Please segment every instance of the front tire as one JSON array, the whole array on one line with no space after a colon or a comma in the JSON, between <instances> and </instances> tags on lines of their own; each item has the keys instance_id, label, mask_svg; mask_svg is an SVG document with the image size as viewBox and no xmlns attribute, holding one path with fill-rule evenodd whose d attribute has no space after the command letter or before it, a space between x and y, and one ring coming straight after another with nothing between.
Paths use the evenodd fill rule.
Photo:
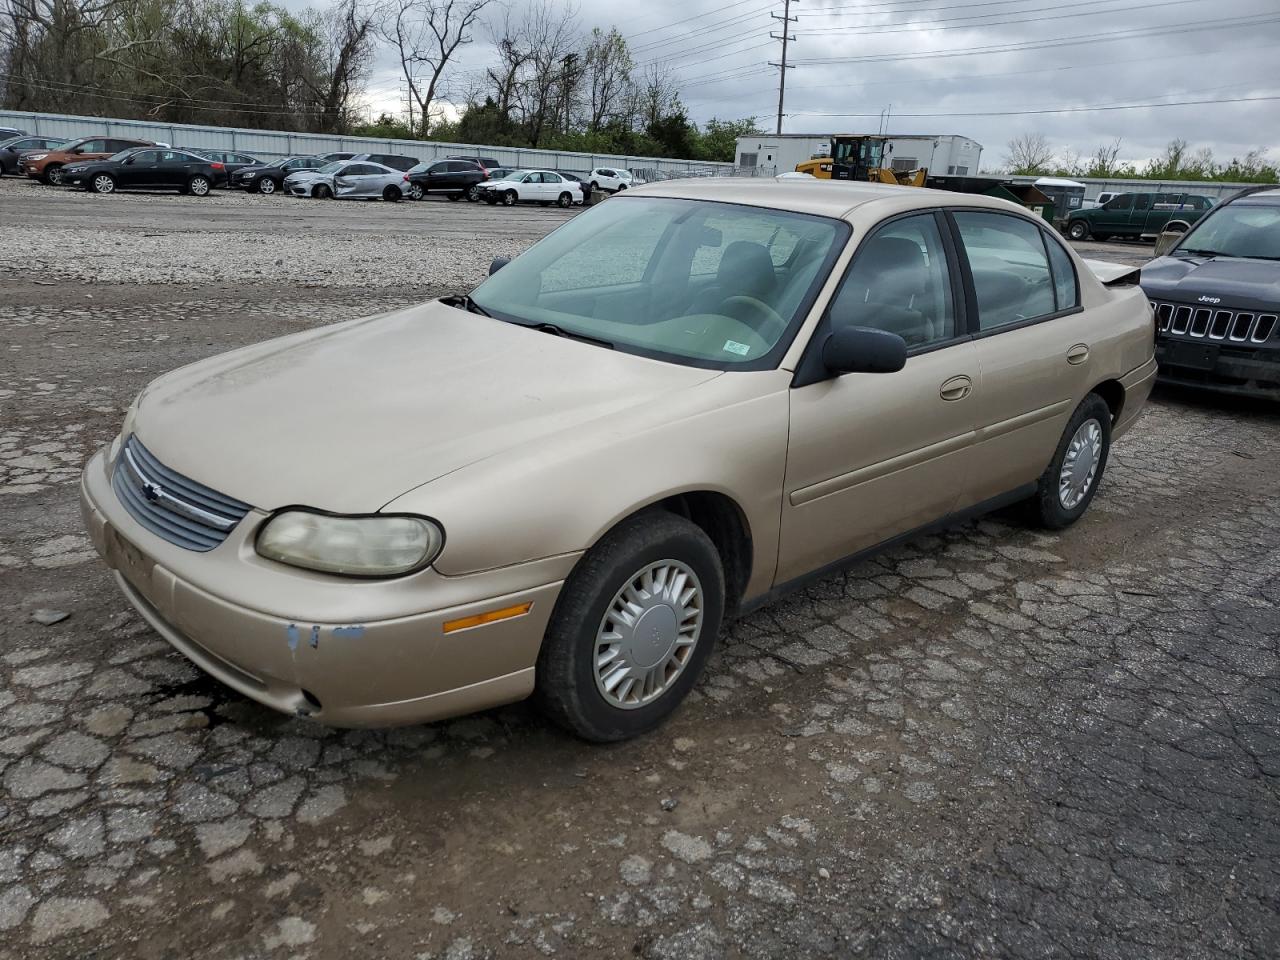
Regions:
<instances>
[{"instance_id":1,"label":"front tire","mask_svg":"<svg viewBox=\"0 0 1280 960\"><path fill-rule=\"evenodd\" d=\"M90 183L89 187L94 193L103 194L110 194L115 190L116 184L114 178L107 174L97 174Z\"/></svg>"},{"instance_id":2,"label":"front tire","mask_svg":"<svg viewBox=\"0 0 1280 960\"><path fill-rule=\"evenodd\" d=\"M692 522L661 510L648 510L621 523L589 550L571 574L558 599L537 660L535 697L542 710L555 722L588 741L607 742L632 738L658 726L675 710L695 684L711 654L723 617L725 589L720 557L708 536Z\"/></svg>"},{"instance_id":3,"label":"front tire","mask_svg":"<svg viewBox=\"0 0 1280 960\"><path fill-rule=\"evenodd\" d=\"M481 197L479 185L478 184L470 187L466 192L466 198L468 202L477 202Z\"/></svg>"},{"instance_id":4,"label":"front tire","mask_svg":"<svg viewBox=\"0 0 1280 960\"><path fill-rule=\"evenodd\" d=\"M424 198L425 192L421 184L415 183L411 183L408 190L408 195L411 200L420 201Z\"/></svg>"},{"instance_id":5,"label":"front tire","mask_svg":"<svg viewBox=\"0 0 1280 960\"><path fill-rule=\"evenodd\" d=\"M41 176L41 178L46 185L62 186L64 180L64 172L62 166L58 165L51 165L45 169Z\"/></svg>"},{"instance_id":6,"label":"front tire","mask_svg":"<svg viewBox=\"0 0 1280 960\"><path fill-rule=\"evenodd\" d=\"M1037 491L1030 504L1033 521L1048 529L1062 529L1074 523L1086 512L1100 484L1109 455L1112 419L1110 407L1097 393L1091 393L1077 407L1066 427L1051 462L1039 480Z\"/></svg>"},{"instance_id":7,"label":"front tire","mask_svg":"<svg viewBox=\"0 0 1280 960\"><path fill-rule=\"evenodd\" d=\"M1087 224L1083 221L1078 220L1070 222L1067 229L1068 236L1071 240L1078 241L1082 241L1087 239L1090 231Z\"/></svg>"},{"instance_id":8,"label":"front tire","mask_svg":"<svg viewBox=\"0 0 1280 960\"><path fill-rule=\"evenodd\" d=\"M325 200L332 197L331 191L327 185L323 184L319 184L313 189L312 194L313 198Z\"/></svg>"},{"instance_id":9,"label":"front tire","mask_svg":"<svg viewBox=\"0 0 1280 960\"><path fill-rule=\"evenodd\" d=\"M258 192L264 195L270 195L275 193L277 188L274 180L269 177L264 177L258 181L257 188Z\"/></svg>"},{"instance_id":10,"label":"front tire","mask_svg":"<svg viewBox=\"0 0 1280 960\"><path fill-rule=\"evenodd\" d=\"M567 208L571 207L573 203L573 199L571 194L567 192L562 192L558 198L557 203L560 208Z\"/></svg>"},{"instance_id":11,"label":"front tire","mask_svg":"<svg viewBox=\"0 0 1280 960\"><path fill-rule=\"evenodd\" d=\"M508 190L502 194L502 201L505 206L514 206L518 200L518 196L515 190Z\"/></svg>"}]
</instances>

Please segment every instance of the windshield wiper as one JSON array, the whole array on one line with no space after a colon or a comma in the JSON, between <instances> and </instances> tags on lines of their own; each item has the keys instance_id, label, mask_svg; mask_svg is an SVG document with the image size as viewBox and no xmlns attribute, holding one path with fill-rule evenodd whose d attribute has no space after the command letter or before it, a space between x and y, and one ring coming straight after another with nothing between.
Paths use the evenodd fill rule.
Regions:
<instances>
[{"instance_id":1,"label":"windshield wiper","mask_svg":"<svg viewBox=\"0 0 1280 960\"><path fill-rule=\"evenodd\" d=\"M1200 249L1181 249L1174 251L1172 255L1182 254L1199 257L1216 257L1226 255L1220 252Z\"/></svg>"},{"instance_id":2,"label":"windshield wiper","mask_svg":"<svg viewBox=\"0 0 1280 960\"><path fill-rule=\"evenodd\" d=\"M456 304L461 306L467 311L487 317L492 318L492 314L481 307L468 295L463 295L455 298Z\"/></svg>"},{"instance_id":3,"label":"windshield wiper","mask_svg":"<svg viewBox=\"0 0 1280 960\"><path fill-rule=\"evenodd\" d=\"M608 340L566 330L552 323L545 322L537 323L521 323L517 325L565 338L572 339L611 349L615 348L614 343Z\"/></svg>"}]
</instances>

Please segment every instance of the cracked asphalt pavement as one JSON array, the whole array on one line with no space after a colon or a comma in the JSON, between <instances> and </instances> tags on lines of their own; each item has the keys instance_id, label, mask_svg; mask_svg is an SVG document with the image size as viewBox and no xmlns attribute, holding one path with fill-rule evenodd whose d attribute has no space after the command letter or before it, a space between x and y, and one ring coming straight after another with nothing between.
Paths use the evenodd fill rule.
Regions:
<instances>
[{"instance_id":1,"label":"cracked asphalt pavement","mask_svg":"<svg viewBox=\"0 0 1280 960\"><path fill-rule=\"evenodd\" d=\"M0 952L0 957L261 958L751 957L1274 958L1280 930L1280 408L1159 390L1141 422L1116 447L1096 501L1082 522L1059 535L1030 530L1008 512L914 541L819 582L731 625L691 701L656 734L608 748L574 742L521 705L440 724L385 731L338 731L271 713L208 679L159 639L120 597L80 527L76 484L83 461L113 436L135 392L160 372L233 346L466 288L491 256L517 249L559 220L535 208L514 229L486 208L438 204L384 214L378 205L313 205L307 230L275 225L278 206L245 209L235 229L251 247L276 231L280 254L249 278L157 267L164 283L113 281L110 256L78 257L76 247L46 247L39 272L13 259L47 225L126 249L136 234L161 232L184 264L202 237L194 199L111 197L105 224L83 218L88 198L56 196L52 207L24 184L5 196L9 250L0 266ZM417 287L403 274L304 286L288 273L294 256L316 253L356 220L362 248L395 233L391 248L431 250L435 271ZM467 253L450 268L433 225L472 231ZM1090 256L1141 259L1150 248L1108 244Z\"/></svg>"}]
</instances>

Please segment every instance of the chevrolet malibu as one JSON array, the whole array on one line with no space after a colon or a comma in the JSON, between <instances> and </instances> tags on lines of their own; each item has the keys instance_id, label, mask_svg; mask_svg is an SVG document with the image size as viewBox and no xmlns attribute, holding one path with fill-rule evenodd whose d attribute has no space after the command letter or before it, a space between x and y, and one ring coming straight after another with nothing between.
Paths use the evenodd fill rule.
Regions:
<instances>
[{"instance_id":1,"label":"chevrolet malibu","mask_svg":"<svg viewBox=\"0 0 1280 960\"><path fill-rule=\"evenodd\" d=\"M127 598L166 640L215 678L269 707L340 726L406 725L533 697L554 720L591 741L622 740L658 725L698 681L724 621L877 547L1018 500L1038 524L1061 529L1079 519L1097 493L1112 442L1136 421L1156 374L1152 312L1128 267L1095 274L1041 221L1003 200L890 186L812 181L670 181L630 190L568 222L467 294L297 334L204 360L156 379L132 404L118 438L88 463L81 486L86 527Z\"/></svg>"}]
</instances>

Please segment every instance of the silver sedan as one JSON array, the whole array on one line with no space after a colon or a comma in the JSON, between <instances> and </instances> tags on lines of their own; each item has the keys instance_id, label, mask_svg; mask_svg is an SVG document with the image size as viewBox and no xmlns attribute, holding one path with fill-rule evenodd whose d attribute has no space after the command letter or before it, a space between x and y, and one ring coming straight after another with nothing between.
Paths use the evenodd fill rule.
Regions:
<instances>
[{"instance_id":1,"label":"silver sedan","mask_svg":"<svg viewBox=\"0 0 1280 960\"><path fill-rule=\"evenodd\" d=\"M317 169L296 171L284 179L284 191L294 196L319 198L400 200L404 192L404 173L370 161L335 161Z\"/></svg>"}]
</instances>

